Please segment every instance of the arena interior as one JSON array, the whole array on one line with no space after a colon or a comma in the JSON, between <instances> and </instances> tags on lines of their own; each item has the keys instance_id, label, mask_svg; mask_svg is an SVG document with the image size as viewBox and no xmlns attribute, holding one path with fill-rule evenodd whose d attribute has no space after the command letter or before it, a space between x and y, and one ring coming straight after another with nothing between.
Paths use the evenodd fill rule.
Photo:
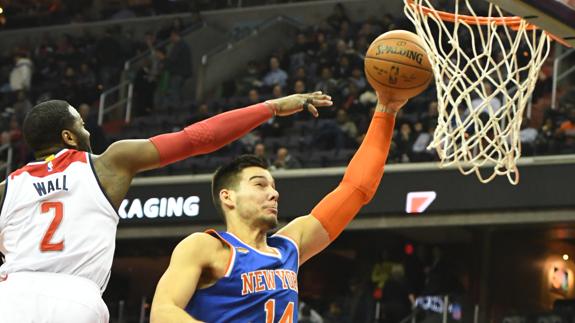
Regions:
<instances>
[{"instance_id":1,"label":"arena interior","mask_svg":"<svg viewBox=\"0 0 575 323\"><path fill-rule=\"evenodd\" d=\"M274 118L239 140L211 154L195 157L137 176L118 213L120 217L114 266L104 297L114 323L148 322L155 286L167 266L174 246L187 235L210 228L223 229L223 222L210 202L210 175L221 164L242 153L255 153L269 162L281 196L280 220L282 224L311 210L320 199L337 185L349 160L363 139L377 99L364 75L363 58L370 43L383 32L396 29L416 30L404 13L402 0L291 0L0 0L0 170L2 178L34 158L23 139L21 125L26 114L35 104L50 99L65 99L78 109L90 133L93 153L101 153L115 140L147 137L176 130L224 111L291 94L320 90L333 96L334 107L321 110L318 120L303 112L287 118ZM426 149L436 129L438 114L437 90L434 84L414 99L399 113L384 178L375 197L331 246L301 267L299 275L300 322L392 323L421 322L563 323L575 322L575 188L575 138L575 50L554 42L540 72L519 132L522 156L518 163L520 183L512 186L504 175L482 185L474 174L464 176L454 167L440 168L436 151ZM549 0L495 1L524 16L547 13L546 23L574 32L574 1ZM452 0L432 1L449 11ZM537 6L553 3L552 12Z\"/></svg>"}]
</instances>

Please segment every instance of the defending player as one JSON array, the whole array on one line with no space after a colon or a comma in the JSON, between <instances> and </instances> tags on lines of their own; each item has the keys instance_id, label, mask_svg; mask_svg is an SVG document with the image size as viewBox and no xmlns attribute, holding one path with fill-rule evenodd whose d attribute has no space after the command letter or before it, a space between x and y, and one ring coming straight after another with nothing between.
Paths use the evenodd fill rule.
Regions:
<instances>
[{"instance_id":1,"label":"defending player","mask_svg":"<svg viewBox=\"0 0 575 323\"><path fill-rule=\"evenodd\" d=\"M226 218L227 232L194 233L178 244L174 251L168 268L158 283L151 309L151 321L156 323L165 322L267 322L292 323L297 321L297 272L299 266L329 245L344 229L364 204L368 203L375 193L382 177L392 135L396 113L406 102L383 102L381 96L365 139L351 161L339 186L329 194L306 216L298 217L268 239L266 234L278 224L278 195L273 178L263 162L254 156L242 156L216 171L212 183L212 192L215 205Z\"/></svg>"},{"instance_id":2,"label":"defending player","mask_svg":"<svg viewBox=\"0 0 575 323\"><path fill-rule=\"evenodd\" d=\"M10 174L7 180L0 184L0 199L2 203L0 218L0 250L5 256L5 262L0 268L0 321L7 323L50 322L67 323L108 322L108 311L101 297L108 281L114 252L116 227L118 222L117 209L124 197L135 174L142 171L163 166L191 156L212 152L242 136L274 115L287 116L306 108L317 117L317 108L332 105L330 96L317 92L312 94L294 95L227 112L187 127L182 131L158 136L144 140L125 140L114 143L102 155L91 155L90 150L89 135L78 112L65 101L55 100L42 103L31 109L24 122L23 130L26 141L35 152L36 162L32 162Z\"/></svg>"}]
</instances>

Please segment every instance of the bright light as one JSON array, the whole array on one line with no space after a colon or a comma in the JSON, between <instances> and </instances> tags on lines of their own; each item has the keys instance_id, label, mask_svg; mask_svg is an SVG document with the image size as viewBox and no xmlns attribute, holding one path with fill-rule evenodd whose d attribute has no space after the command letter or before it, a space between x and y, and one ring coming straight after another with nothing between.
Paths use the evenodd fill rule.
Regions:
<instances>
[{"instance_id":1,"label":"bright light","mask_svg":"<svg viewBox=\"0 0 575 323\"><path fill-rule=\"evenodd\" d=\"M564 258L562 259L566 261L569 260L569 256L566 254L564 254L562 258Z\"/></svg>"},{"instance_id":2,"label":"bright light","mask_svg":"<svg viewBox=\"0 0 575 323\"><path fill-rule=\"evenodd\" d=\"M0 8L0 14L4 13L3 12L3 8L1 6Z\"/></svg>"}]
</instances>

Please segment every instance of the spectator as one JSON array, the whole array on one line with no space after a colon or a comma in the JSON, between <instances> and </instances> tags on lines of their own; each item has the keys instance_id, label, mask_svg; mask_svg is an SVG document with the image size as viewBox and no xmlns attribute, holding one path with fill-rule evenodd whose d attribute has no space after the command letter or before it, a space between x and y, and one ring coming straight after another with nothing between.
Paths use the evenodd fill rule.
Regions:
<instances>
[{"instance_id":1,"label":"spectator","mask_svg":"<svg viewBox=\"0 0 575 323\"><path fill-rule=\"evenodd\" d=\"M542 126L539 132L539 135L537 141L537 150L545 154L552 154L558 152L558 145L556 139L555 132L556 134L556 128L552 118L548 117L544 121Z\"/></svg>"},{"instance_id":2,"label":"spectator","mask_svg":"<svg viewBox=\"0 0 575 323\"><path fill-rule=\"evenodd\" d=\"M209 105L206 103L201 103L198 107L196 112L192 114L192 115L186 123L189 124L195 123L209 118L214 115L210 112Z\"/></svg>"},{"instance_id":3,"label":"spectator","mask_svg":"<svg viewBox=\"0 0 575 323\"><path fill-rule=\"evenodd\" d=\"M414 138L411 124L407 123L401 124L400 129L396 136L394 140L396 142L401 162L409 162L411 159L411 149L413 145L415 138Z\"/></svg>"},{"instance_id":4,"label":"spectator","mask_svg":"<svg viewBox=\"0 0 575 323\"><path fill-rule=\"evenodd\" d=\"M253 153L253 154L262 159L265 160L268 165L272 165L271 161L266 151L266 146L262 143L258 143L254 146Z\"/></svg>"},{"instance_id":5,"label":"spectator","mask_svg":"<svg viewBox=\"0 0 575 323\"><path fill-rule=\"evenodd\" d=\"M346 111L347 110L339 109L336 114L336 121L341 131L344 135L344 139L343 147L351 147L355 146L356 138L358 135L358 131L357 127L354 122L350 120Z\"/></svg>"},{"instance_id":6,"label":"spectator","mask_svg":"<svg viewBox=\"0 0 575 323\"><path fill-rule=\"evenodd\" d=\"M79 93L79 100L85 102L94 102L97 98L98 94L95 74L87 63L82 63L78 72L76 79L77 84Z\"/></svg>"},{"instance_id":7,"label":"spectator","mask_svg":"<svg viewBox=\"0 0 575 323\"><path fill-rule=\"evenodd\" d=\"M255 61L248 61L246 70L243 75L239 76L236 83L236 90L237 94L243 96L247 95L250 89L259 88L262 86L261 75L258 66Z\"/></svg>"},{"instance_id":8,"label":"spectator","mask_svg":"<svg viewBox=\"0 0 575 323\"><path fill-rule=\"evenodd\" d=\"M0 92L11 92L18 91L22 90L29 91L31 87L31 83L33 68L33 64L29 57L28 59L27 54L21 52L17 52L14 56L14 65L10 73L9 79L9 83L3 86Z\"/></svg>"},{"instance_id":9,"label":"spectator","mask_svg":"<svg viewBox=\"0 0 575 323\"><path fill-rule=\"evenodd\" d=\"M123 57L122 47L114 36L115 31L110 28L107 28L103 37L96 42L95 52L95 56L98 62L100 76L99 77L104 89L107 89L115 85L116 85L123 62L118 56Z\"/></svg>"},{"instance_id":10,"label":"spectator","mask_svg":"<svg viewBox=\"0 0 575 323\"><path fill-rule=\"evenodd\" d=\"M250 105L255 104L261 101L260 95L258 90L254 88L249 91L247 101L247 105Z\"/></svg>"},{"instance_id":11,"label":"spectator","mask_svg":"<svg viewBox=\"0 0 575 323\"><path fill-rule=\"evenodd\" d=\"M136 16L136 15L126 2L121 2L121 8L110 17L109 20L124 20L137 17Z\"/></svg>"},{"instance_id":12,"label":"spectator","mask_svg":"<svg viewBox=\"0 0 575 323\"><path fill-rule=\"evenodd\" d=\"M76 71L72 66L67 66L64 70L64 74L60 78L60 83L57 92L58 92L57 96L64 98L67 101L74 105L78 104L78 96L79 92Z\"/></svg>"},{"instance_id":13,"label":"spectator","mask_svg":"<svg viewBox=\"0 0 575 323\"><path fill-rule=\"evenodd\" d=\"M277 151L275 159L271 168L272 170L287 169L294 169L302 167L301 163L297 158L290 154L286 147L279 147Z\"/></svg>"},{"instance_id":14,"label":"spectator","mask_svg":"<svg viewBox=\"0 0 575 323\"><path fill-rule=\"evenodd\" d=\"M146 49L149 53L148 57L149 61L148 72L147 71L148 77L148 82L156 82L160 71L160 63L158 57L155 53L155 49L157 44L156 41L156 35L152 32L147 32L145 35L145 43Z\"/></svg>"},{"instance_id":15,"label":"spectator","mask_svg":"<svg viewBox=\"0 0 575 323\"><path fill-rule=\"evenodd\" d=\"M348 79L350 83L353 83L357 88L360 92L362 92L366 89L367 85L367 82L364 76L364 72L363 71L360 67L356 66L352 68L351 77Z\"/></svg>"},{"instance_id":16,"label":"spectator","mask_svg":"<svg viewBox=\"0 0 575 323\"><path fill-rule=\"evenodd\" d=\"M415 134L415 139L412 148L411 161L415 162L419 162L432 161L434 158L434 151L427 150L428 145L430 144L433 138L433 134L435 127L433 126L426 130L422 123L423 122L418 121L414 126Z\"/></svg>"},{"instance_id":17,"label":"spectator","mask_svg":"<svg viewBox=\"0 0 575 323\"><path fill-rule=\"evenodd\" d=\"M288 77L287 73L283 70L280 67L279 59L275 56L270 58L270 63L269 65L270 69L268 73L264 76L263 81L263 85L270 88L277 84L283 87L285 86L287 81Z\"/></svg>"},{"instance_id":18,"label":"spectator","mask_svg":"<svg viewBox=\"0 0 575 323\"><path fill-rule=\"evenodd\" d=\"M478 97L472 100L471 103L473 111L477 111L479 108L481 114L494 115L497 113L502 106L502 103L498 96L494 96L488 101L485 100L493 94L493 87L491 83L486 80L483 84L483 91L485 98L481 97ZM469 115L470 111L466 111L464 115Z\"/></svg>"},{"instance_id":19,"label":"spectator","mask_svg":"<svg viewBox=\"0 0 575 323\"><path fill-rule=\"evenodd\" d=\"M168 51L164 66L169 78L167 91L161 103L161 108L165 109L168 108L176 109L182 107L182 93L185 80L192 75L192 56L190 47L181 37L180 32L176 30L172 30L170 36L170 42L171 46Z\"/></svg>"},{"instance_id":20,"label":"spectator","mask_svg":"<svg viewBox=\"0 0 575 323\"><path fill-rule=\"evenodd\" d=\"M341 304L337 301L333 301L329 304L328 311L324 316L324 322L327 323L347 323L347 321L344 313L343 312Z\"/></svg>"},{"instance_id":21,"label":"spectator","mask_svg":"<svg viewBox=\"0 0 575 323\"><path fill-rule=\"evenodd\" d=\"M464 290L463 286L455 275L453 265L448 261L439 247L436 246L432 248L432 263L425 269L426 273L426 283L423 292L424 295L444 295L454 293L462 293Z\"/></svg>"},{"instance_id":22,"label":"spectator","mask_svg":"<svg viewBox=\"0 0 575 323\"><path fill-rule=\"evenodd\" d=\"M422 113L420 117L420 118L424 126L430 127L433 124L437 124L438 116L438 102L435 100L433 100L429 102L427 107L427 111Z\"/></svg>"},{"instance_id":23,"label":"spectator","mask_svg":"<svg viewBox=\"0 0 575 323\"><path fill-rule=\"evenodd\" d=\"M288 54L290 72L294 73L298 68L306 66L309 47L306 34L303 32L298 32L295 43L289 51Z\"/></svg>"},{"instance_id":24,"label":"spectator","mask_svg":"<svg viewBox=\"0 0 575 323\"><path fill-rule=\"evenodd\" d=\"M346 12L345 9L341 3L338 3L334 6L333 11L331 14L326 20L330 27L334 29L335 30L339 30L339 26L341 25L343 21L347 21L348 22L350 21Z\"/></svg>"},{"instance_id":25,"label":"spectator","mask_svg":"<svg viewBox=\"0 0 575 323\"><path fill-rule=\"evenodd\" d=\"M320 314L309 306L309 305L302 301L299 302L299 307L298 312L299 310L298 319L298 323L323 323L323 319Z\"/></svg>"},{"instance_id":26,"label":"spectator","mask_svg":"<svg viewBox=\"0 0 575 323\"><path fill-rule=\"evenodd\" d=\"M349 290L343 299L343 307L344 311L347 315L347 322L354 323L373 323L373 302L369 287L366 285L367 281L363 282L356 277L351 279L349 283Z\"/></svg>"},{"instance_id":27,"label":"spectator","mask_svg":"<svg viewBox=\"0 0 575 323\"><path fill-rule=\"evenodd\" d=\"M288 79L288 83L293 84L297 81L299 80L303 82L305 84L314 84L311 80L307 75L306 68L304 67L298 67L294 71L292 76Z\"/></svg>"},{"instance_id":28,"label":"spectator","mask_svg":"<svg viewBox=\"0 0 575 323\"><path fill-rule=\"evenodd\" d=\"M571 108L567 113L567 117L565 121L562 122L557 130L556 135L562 142L560 149L560 153L563 154L575 153L575 108Z\"/></svg>"},{"instance_id":29,"label":"spectator","mask_svg":"<svg viewBox=\"0 0 575 323\"><path fill-rule=\"evenodd\" d=\"M155 100L154 96L158 86L157 77L158 70L156 69L159 67L158 62L154 63L154 61L149 59L145 59L143 64L136 73L134 80L134 89L133 93L134 97L134 116L150 115L154 109L154 104ZM155 63L157 67L153 67Z\"/></svg>"},{"instance_id":30,"label":"spectator","mask_svg":"<svg viewBox=\"0 0 575 323\"><path fill-rule=\"evenodd\" d=\"M313 140L314 146L320 149L328 149L326 150L334 149L339 150L341 149L355 147L357 143L357 126L349 119L346 111L342 109L337 109L337 116L335 122L332 120L327 120L316 133Z\"/></svg>"},{"instance_id":31,"label":"spectator","mask_svg":"<svg viewBox=\"0 0 575 323\"><path fill-rule=\"evenodd\" d=\"M27 112L31 110L33 106L24 90L21 90L17 92L16 97L16 102L13 104L14 114L19 125L21 125L22 124L24 119Z\"/></svg>"},{"instance_id":32,"label":"spectator","mask_svg":"<svg viewBox=\"0 0 575 323\"><path fill-rule=\"evenodd\" d=\"M340 56L335 67L335 71L334 76L339 79L346 79L350 77L351 75L351 64L350 59L348 55L344 55Z\"/></svg>"},{"instance_id":33,"label":"spectator","mask_svg":"<svg viewBox=\"0 0 575 323\"><path fill-rule=\"evenodd\" d=\"M327 66L325 66L321 68L321 73L319 81L316 83L315 87L315 91L321 91L324 93L330 93L331 95L335 95L337 87L337 82L333 77L331 68Z\"/></svg>"},{"instance_id":34,"label":"spectator","mask_svg":"<svg viewBox=\"0 0 575 323\"><path fill-rule=\"evenodd\" d=\"M398 264L394 264L391 269L390 275L383 286L382 293L382 312L383 322L388 323L399 323L410 313L412 305L415 300L414 294L410 294L410 287L405 277L403 265Z\"/></svg>"},{"instance_id":35,"label":"spectator","mask_svg":"<svg viewBox=\"0 0 575 323\"><path fill-rule=\"evenodd\" d=\"M283 89L280 85L275 85L272 89L272 99L279 98L284 96Z\"/></svg>"},{"instance_id":36,"label":"spectator","mask_svg":"<svg viewBox=\"0 0 575 323\"><path fill-rule=\"evenodd\" d=\"M349 82L344 92L344 96L342 106L341 104L342 109L346 110L350 115L355 115L355 116L367 113L366 107L361 103L360 98L360 90L354 82Z\"/></svg>"},{"instance_id":37,"label":"spectator","mask_svg":"<svg viewBox=\"0 0 575 323\"><path fill-rule=\"evenodd\" d=\"M556 131L557 136L575 136L575 108L571 108L573 109L568 110L566 119L560 123L559 127Z\"/></svg>"},{"instance_id":38,"label":"spectator","mask_svg":"<svg viewBox=\"0 0 575 323\"><path fill-rule=\"evenodd\" d=\"M293 89L293 93L291 94L301 94L306 93L306 85L303 80L297 80L294 82Z\"/></svg>"},{"instance_id":39,"label":"spectator","mask_svg":"<svg viewBox=\"0 0 575 323\"><path fill-rule=\"evenodd\" d=\"M530 126L527 119L523 119L522 121L520 133L519 137L520 137L522 155L527 156L533 156L536 152L536 142L538 135L538 130Z\"/></svg>"},{"instance_id":40,"label":"spectator","mask_svg":"<svg viewBox=\"0 0 575 323\"><path fill-rule=\"evenodd\" d=\"M19 124L15 115L12 115L10 118L8 129L3 131L0 136L2 145L9 144L13 146L14 152L11 168L14 169L18 165L22 163L26 162L27 149L26 151L25 147L26 147L23 143L22 138L23 136L20 124Z\"/></svg>"}]
</instances>

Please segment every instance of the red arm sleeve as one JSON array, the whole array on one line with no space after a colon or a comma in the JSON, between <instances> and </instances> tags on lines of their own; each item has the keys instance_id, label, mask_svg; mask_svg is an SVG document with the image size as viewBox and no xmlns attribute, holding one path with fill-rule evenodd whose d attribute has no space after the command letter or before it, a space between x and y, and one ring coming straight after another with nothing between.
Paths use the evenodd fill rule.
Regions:
<instances>
[{"instance_id":1,"label":"red arm sleeve","mask_svg":"<svg viewBox=\"0 0 575 323\"><path fill-rule=\"evenodd\" d=\"M337 188L322 199L316 207L312 210L311 214L318 219L327 232L332 242L355 216L363 205L367 204L374 196L382 177L391 142L395 120L394 115L378 111L374 116L363 142L347 167L343 179Z\"/></svg>"},{"instance_id":2,"label":"red arm sleeve","mask_svg":"<svg viewBox=\"0 0 575 323\"><path fill-rule=\"evenodd\" d=\"M272 110L266 103L261 103L255 105L222 113L197 123L191 125L178 132L159 135L149 139L155 146L159 153L161 166L163 166L196 155L212 152L241 137L267 120L273 115Z\"/></svg>"}]
</instances>

